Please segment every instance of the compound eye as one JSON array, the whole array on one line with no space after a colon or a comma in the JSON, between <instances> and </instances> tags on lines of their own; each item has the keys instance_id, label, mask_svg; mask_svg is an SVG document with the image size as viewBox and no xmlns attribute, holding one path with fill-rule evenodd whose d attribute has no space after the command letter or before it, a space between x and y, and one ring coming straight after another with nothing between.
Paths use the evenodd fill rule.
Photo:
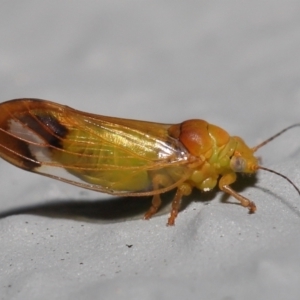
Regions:
<instances>
[{"instance_id":1,"label":"compound eye","mask_svg":"<svg viewBox=\"0 0 300 300\"><path fill-rule=\"evenodd\" d=\"M233 156L230 162L230 165L233 171L236 172L244 172L246 167L246 164L245 159L241 158L243 157L238 157L234 156L234 158Z\"/></svg>"}]
</instances>

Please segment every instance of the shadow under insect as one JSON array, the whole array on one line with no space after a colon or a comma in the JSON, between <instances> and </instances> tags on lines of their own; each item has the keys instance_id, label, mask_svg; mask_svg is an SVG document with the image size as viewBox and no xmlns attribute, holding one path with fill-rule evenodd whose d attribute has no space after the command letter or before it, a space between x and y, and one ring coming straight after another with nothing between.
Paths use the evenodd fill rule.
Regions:
<instances>
[{"instance_id":1,"label":"shadow under insect","mask_svg":"<svg viewBox=\"0 0 300 300\"><path fill-rule=\"evenodd\" d=\"M26 206L5 211L0 212L0 218L4 218L9 216L21 214L29 214L49 217L52 218L61 218L78 220L90 222L108 223L119 222L127 220L132 220L141 219L147 211L151 205L152 197L109 197L104 199L84 199L78 200L71 199L59 200L53 199L53 201L45 203ZM202 193L195 190L191 195L183 198L180 211L184 210L192 201L197 201L206 202L211 200L215 197L217 190L206 193ZM172 191L162 195L162 204L158 212L153 217L161 215L168 215L171 208L171 203L175 193L176 192Z\"/></svg>"},{"instance_id":2,"label":"shadow under insect","mask_svg":"<svg viewBox=\"0 0 300 300\"><path fill-rule=\"evenodd\" d=\"M58 218L71 219L81 221L101 223L112 223L138 219L142 219L145 213L151 205L152 197L110 197L98 199L70 199L60 200L54 199L50 202L21 207L0 212L0 218L4 218L9 216L23 214L29 214L43 216L51 218ZM238 175L238 180L231 186L239 193L244 194L245 189L251 186L259 189L266 193L271 194L294 210L294 207L290 206L286 200L273 193L269 190L262 187L256 186L257 180L256 176L248 176ZM220 191L216 188L208 192L204 192L194 189L191 195L183 197L180 209L181 211L187 208L191 202L197 202L208 203L214 199ZM168 215L171 208L171 203L174 197L175 191L171 191L161 195L162 197L162 204L159 210L153 217L161 215ZM221 202L229 205L233 204L241 205L234 198L225 193L221 193ZM259 199L250 199L256 201Z\"/></svg>"}]
</instances>

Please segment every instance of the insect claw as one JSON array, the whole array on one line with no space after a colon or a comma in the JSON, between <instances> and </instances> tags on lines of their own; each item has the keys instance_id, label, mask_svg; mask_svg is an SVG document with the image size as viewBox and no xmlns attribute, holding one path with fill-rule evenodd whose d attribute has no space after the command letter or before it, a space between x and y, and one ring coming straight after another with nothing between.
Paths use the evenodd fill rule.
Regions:
<instances>
[{"instance_id":1,"label":"insect claw","mask_svg":"<svg viewBox=\"0 0 300 300\"><path fill-rule=\"evenodd\" d=\"M256 209L257 209L255 203L251 201L249 201L249 207L248 205L249 210L249 214L251 214L255 213Z\"/></svg>"},{"instance_id":2,"label":"insect claw","mask_svg":"<svg viewBox=\"0 0 300 300\"><path fill-rule=\"evenodd\" d=\"M144 219L147 220L148 220L156 213L156 209L154 212L153 207L151 207L144 215Z\"/></svg>"},{"instance_id":3,"label":"insect claw","mask_svg":"<svg viewBox=\"0 0 300 300\"><path fill-rule=\"evenodd\" d=\"M175 217L170 217L169 216L168 221L166 225L167 226L174 226L175 224Z\"/></svg>"},{"instance_id":4,"label":"insect claw","mask_svg":"<svg viewBox=\"0 0 300 300\"><path fill-rule=\"evenodd\" d=\"M169 226L174 226L175 224L175 220L178 214L178 209L172 209L170 213L170 218L169 216L168 221L166 225Z\"/></svg>"}]
</instances>

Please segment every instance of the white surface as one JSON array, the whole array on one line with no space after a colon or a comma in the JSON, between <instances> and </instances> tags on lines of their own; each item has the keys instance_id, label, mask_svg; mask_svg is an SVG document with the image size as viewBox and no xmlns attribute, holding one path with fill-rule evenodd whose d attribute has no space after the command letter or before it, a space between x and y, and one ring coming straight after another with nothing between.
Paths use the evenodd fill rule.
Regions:
<instances>
[{"instance_id":1,"label":"white surface","mask_svg":"<svg viewBox=\"0 0 300 300\"><path fill-rule=\"evenodd\" d=\"M232 134L241 136L252 146L286 126L300 121L300 34L299 1L80 1L7 1L0 6L0 73L1 101L22 97L36 97L51 100L84 110L101 114L171 123L191 118L202 118L222 127ZM115 200L116 207L111 205L113 220L101 215L104 206L99 199L112 199L108 196L83 190L19 170L0 160L0 254L0 299L254 299L300 299L300 197L287 182L269 173L260 173L255 183L244 178L241 193L256 202L259 211L251 216L239 205L223 204L221 192L210 195L211 201L193 201L179 214L175 227L166 227L167 214L145 221L139 219L140 213L135 213L126 221L122 212L113 213L121 207L122 199ZM299 129L294 129L260 151L264 165L286 174L300 186L300 152ZM128 210L124 212L127 217L132 212Z\"/></svg>"}]
</instances>

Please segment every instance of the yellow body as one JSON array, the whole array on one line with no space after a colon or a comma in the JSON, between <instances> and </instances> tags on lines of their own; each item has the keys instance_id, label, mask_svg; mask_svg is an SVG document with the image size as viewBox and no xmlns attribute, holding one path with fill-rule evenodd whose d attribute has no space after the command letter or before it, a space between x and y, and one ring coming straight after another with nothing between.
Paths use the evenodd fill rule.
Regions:
<instances>
[{"instance_id":1,"label":"yellow body","mask_svg":"<svg viewBox=\"0 0 300 300\"><path fill-rule=\"evenodd\" d=\"M176 217L181 197L189 194L194 187L203 191L207 191L215 187L218 182L221 189L234 196L254 212L256 206L250 202L245 203L243 197L231 190L228 186L236 180L236 172L254 173L258 168L257 160L253 155L253 151L239 137L230 137L227 132L202 120L189 120L179 124L170 125L100 116L78 111L68 107L51 102L35 99L20 99L5 102L0 105L0 156L9 162L21 168L38 173L86 188L113 194L124 195L153 195L153 204L146 216L147 219L154 214L160 205L160 194L177 187L177 192L173 202L172 212L168 224L172 226Z\"/></svg>"}]
</instances>

